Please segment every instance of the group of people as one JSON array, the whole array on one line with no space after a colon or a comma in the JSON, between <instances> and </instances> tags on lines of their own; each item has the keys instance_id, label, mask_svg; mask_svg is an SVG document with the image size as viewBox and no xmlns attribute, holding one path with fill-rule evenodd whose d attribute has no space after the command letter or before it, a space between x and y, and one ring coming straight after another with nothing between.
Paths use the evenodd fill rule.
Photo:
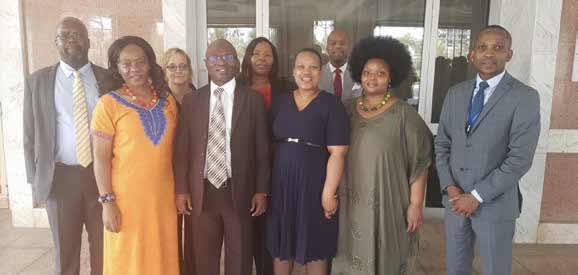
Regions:
<instances>
[{"instance_id":1,"label":"group of people","mask_svg":"<svg viewBox=\"0 0 578 275\"><path fill-rule=\"evenodd\" d=\"M66 17L57 26L55 42L61 62L32 74L26 81L24 103L24 144L28 182L35 185L36 196L45 202L56 248L57 274L78 274L82 230L85 226L90 246L91 274L182 274L219 275L223 247L225 274L250 275L254 265L258 275L292 275L294 263L305 265L308 275L414 274L419 248L419 229L423 224L423 205L429 168L434 162L434 140L431 132L414 108L391 93L412 73L412 60L406 46L392 37L368 37L354 45L345 31L336 29L329 35L326 50L330 60L325 66L320 52L306 47L296 54L291 82L278 75L279 58L275 46L265 38L256 38L248 45L241 63L232 44L221 38L208 46L204 60L211 83L197 89L191 84L192 68L189 56L179 48L168 49L158 65L154 50L142 37L122 36L108 49L108 70L95 65L88 60L89 41L86 27L78 18ZM509 274L514 223L520 212L518 180L530 168L539 130L539 103L536 91L512 78L503 68L512 55L510 34L500 26L489 26L481 31L469 57L478 72L477 80L464 82L450 89L442 111L438 135L435 141L436 160L446 207L446 223L448 274L471 274L474 240L478 243L485 274Z\"/></svg>"}]
</instances>

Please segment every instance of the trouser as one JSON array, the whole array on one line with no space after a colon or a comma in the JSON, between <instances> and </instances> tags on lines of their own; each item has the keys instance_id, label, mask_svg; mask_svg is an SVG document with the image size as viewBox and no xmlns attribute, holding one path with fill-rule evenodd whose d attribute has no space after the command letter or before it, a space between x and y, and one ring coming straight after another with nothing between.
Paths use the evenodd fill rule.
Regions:
<instances>
[{"instance_id":1,"label":"trouser","mask_svg":"<svg viewBox=\"0 0 578 275\"><path fill-rule=\"evenodd\" d=\"M448 275L471 275L474 256L474 244L477 244L478 253L481 259L482 273L485 275L504 275L511 274L512 264L512 242L515 230L515 220L497 222L481 220L478 218L472 218L461 216L446 208L444 222L445 226L446 242L446 263Z\"/></svg>"},{"instance_id":2,"label":"trouser","mask_svg":"<svg viewBox=\"0 0 578 275\"><path fill-rule=\"evenodd\" d=\"M56 274L61 275L78 275L80 271L80 259L83 227L85 227L88 234L91 275L102 275L103 237L102 207L98 201L98 191L93 172L92 164L86 168L79 166L69 166L57 163L55 167L53 184L51 192L48 198L46 207L55 246Z\"/></svg>"}]
</instances>

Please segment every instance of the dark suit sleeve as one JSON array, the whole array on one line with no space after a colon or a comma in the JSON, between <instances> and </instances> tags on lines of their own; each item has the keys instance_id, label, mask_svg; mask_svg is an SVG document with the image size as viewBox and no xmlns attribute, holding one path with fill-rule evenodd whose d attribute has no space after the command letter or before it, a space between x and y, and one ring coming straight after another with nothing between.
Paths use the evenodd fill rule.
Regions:
<instances>
[{"instance_id":1,"label":"dark suit sleeve","mask_svg":"<svg viewBox=\"0 0 578 275\"><path fill-rule=\"evenodd\" d=\"M526 95L520 97L521 99L515 109L510 129L509 138L508 153L501 165L480 181L475 183L474 188L485 202L490 201L512 188L515 188L521 178L531 167L540 132L540 103L538 91L532 89L528 91Z\"/></svg>"},{"instance_id":2,"label":"dark suit sleeve","mask_svg":"<svg viewBox=\"0 0 578 275\"><path fill-rule=\"evenodd\" d=\"M255 187L257 193L269 193L270 189L270 174L271 176L270 165L271 161L270 146L271 141L270 136L269 125L264 99L259 93L257 96L253 96L254 106L255 127L256 131L255 135L256 139L256 182Z\"/></svg>"},{"instance_id":3,"label":"dark suit sleeve","mask_svg":"<svg viewBox=\"0 0 578 275\"><path fill-rule=\"evenodd\" d=\"M455 104L453 101L453 95L451 87L444 102L441 112L437 135L435 141L435 150L436 166L440 182L441 190L445 190L449 185L456 184L451 171L450 162L451 149L452 139L451 135L452 117L453 110L451 105Z\"/></svg>"},{"instance_id":4,"label":"dark suit sleeve","mask_svg":"<svg viewBox=\"0 0 578 275\"><path fill-rule=\"evenodd\" d=\"M34 181L36 171L35 148L35 132L34 99L33 92L30 86L29 79L26 79L24 83L23 115L23 140L24 154L26 170L27 182L31 184L35 182Z\"/></svg>"},{"instance_id":5,"label":"dark suit sleeve","mask_svg":"<svg viewBox=\"0 0 578 275\"><path fill-rule=\"evenodd\" d=\"M190 95L186 95L179 109L179 117L174 146L173 166L175 185L175 192L178 194L188 194L190 193L188 181L188 175L190 167L190 159L191 155L189 131L190 131L190 124L188 110L190 110Z\"/></svg>"}]
</instances>

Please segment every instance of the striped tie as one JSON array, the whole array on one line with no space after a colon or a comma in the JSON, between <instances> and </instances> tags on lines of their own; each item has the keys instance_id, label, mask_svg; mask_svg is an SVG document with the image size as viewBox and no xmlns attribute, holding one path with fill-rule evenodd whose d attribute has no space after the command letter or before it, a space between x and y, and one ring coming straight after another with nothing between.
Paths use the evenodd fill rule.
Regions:
<instances>
[{"instance_id":1,"label":"striped tie","mask_svg":"<svg viewBox=\"0 0 578 275\"><path fill-rule=\"evenodd\" d=\"M219 86L214 92L214 99L216 99L214 107L210 116L210 120L208 132L207 154L207 178L211 184L215 186L218 189L224 184L227 178L226 149L226 129L224 109L221 96L225 90Z\"/></svg>"},{"instance_id":2,"label":"striped tie","mask_svg":"<svg viewBox=\"0 0 578 275\"><path fill-rule=\"evenodd\" d=\"M84 87L80 76L80 72L76 71L74 73L75 78L73 84L73 105L76 148L76 156L79 164L84 167L87 167L91 164L92 160L89 132L89 121Z\"/></svg>"}]
</instances>

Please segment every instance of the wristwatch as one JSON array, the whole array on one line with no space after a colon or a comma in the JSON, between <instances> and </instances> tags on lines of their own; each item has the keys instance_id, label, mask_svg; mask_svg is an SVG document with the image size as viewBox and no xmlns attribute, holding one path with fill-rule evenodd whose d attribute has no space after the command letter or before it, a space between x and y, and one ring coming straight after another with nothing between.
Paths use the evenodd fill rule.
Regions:
<instances>
[{"instance_id":1,"label":"wristwatch","mask_svg":"<svg viewBox=\"0 0 578 275\"><path fill-rule=\"evenodd\" d=\"M109 194L104 194L99 196L98 198L98 202L100 202L102 204L116 201L116 197L114 193L107 193Z\"/></svg>"}]
</instances>

